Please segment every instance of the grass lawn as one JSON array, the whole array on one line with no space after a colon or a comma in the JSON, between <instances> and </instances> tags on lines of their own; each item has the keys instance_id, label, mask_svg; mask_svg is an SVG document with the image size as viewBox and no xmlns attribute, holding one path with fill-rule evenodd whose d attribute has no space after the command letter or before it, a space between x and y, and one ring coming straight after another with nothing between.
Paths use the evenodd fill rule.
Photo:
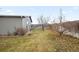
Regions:
<instances>
[{"instance_id":1,"label":"grass lawn","mask_svg":"<svg viewBox=\"0 0 79 59\"><path fill-rule=\"evenodd\" d=\"M19 36L15 37L0 37L0 51L12 51L13 53L13 51L17 52L21 51L19 52L24 52L27 51L27 52L31 51L29 52L33 51L34 53L34 51L39 52L43 52L41 51L45 52L44 51L49 52L53 51L51 52L56 51L79 51L79 39L69 36L64 35L63 34L61 38L58 33L54 31L48 30L43 31L41 30L33 30L31 35L20 36L18 37Z\"/></svg>"}]
</instances>

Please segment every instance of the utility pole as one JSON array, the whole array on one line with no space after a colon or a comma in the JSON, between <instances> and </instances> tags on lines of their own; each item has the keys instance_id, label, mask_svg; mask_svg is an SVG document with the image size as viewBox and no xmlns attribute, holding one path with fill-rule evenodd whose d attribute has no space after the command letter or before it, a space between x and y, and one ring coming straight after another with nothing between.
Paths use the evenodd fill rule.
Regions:
<instances>
[{"instance_id":1,"label":"utility pole","mask_svg":"<svg viewBox=\"0 0 79 59\"><path fill-rule=\"evenodd\" d=\"M60 19L59 27L60 37L63 33L62 26L62 10L61 7L59 13L60 11L59 21Z\"/></svg>"},{"instance_id":2,"label":"utility pole","mask_svg":"<svg viewBox=\"0 0 79 59\"><path fill-rule=\"evenodd\" d=\"M60 22L60 26L62 26L62 9L60 7L60 17L59 18Z\"/></svg>"}]
</instances>

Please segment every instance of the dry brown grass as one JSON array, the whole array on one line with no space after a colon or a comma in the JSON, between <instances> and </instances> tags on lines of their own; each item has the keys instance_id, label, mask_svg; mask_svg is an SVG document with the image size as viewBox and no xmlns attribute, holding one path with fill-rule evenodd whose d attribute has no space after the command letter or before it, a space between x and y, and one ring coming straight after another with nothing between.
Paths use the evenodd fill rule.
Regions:
<instances>
[{"instance_id":1,"label":"dry brown grass","mask_svg":"<svg viewBox=\"0 0 79 59\"><path fill-rule=\"evenodd\" d=\"M43 52L47 51L45 52L58 51L63 51L61 52L66 51L79 51L79 39L69 36L63 35L61 37L58 35L60 34L54 31L48 30L43 31L41 30L33 30L31 35L20 36L14 37L0 37L0 51L21 51L19 52L23 51L21 52L25 51L23 52L27 51L28 53L28 51L32 52L30 51L35 52L33 51L42 52L43 50Z\"/></svg>"},{"instance_id":2,"label":"dry brown grass","mask_svg":"<svg viewBox=\"0 0 79 59\"><path fill-rule=\"evenodd\" d=\"M78 38L66 35L64 35L60 36L59 33L55 32L54 34L54 30L52 34L53 36L53 41L55 41L55 43L56 47L55 45L56 51L65 52L75 52L79 51L79 39Z\"/></svg>"}]
</instances>

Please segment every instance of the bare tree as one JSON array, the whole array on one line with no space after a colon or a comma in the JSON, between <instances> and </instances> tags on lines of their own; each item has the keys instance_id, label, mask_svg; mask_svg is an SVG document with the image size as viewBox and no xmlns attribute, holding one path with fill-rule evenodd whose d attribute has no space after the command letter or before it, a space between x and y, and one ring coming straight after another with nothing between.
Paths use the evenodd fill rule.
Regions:
<instances>
[{"instance_id":1,"label":"bare tree","mask_svg":"<svg viewBox=\"0 0 79 59\"><path fill-rule=\"evenodd\" d=\"M37 20L39 24L41 24L42 29L44 32L45 26L46 25L47 25L50 17L48 17L40 16Z\"/></svg>"}]
</instances>

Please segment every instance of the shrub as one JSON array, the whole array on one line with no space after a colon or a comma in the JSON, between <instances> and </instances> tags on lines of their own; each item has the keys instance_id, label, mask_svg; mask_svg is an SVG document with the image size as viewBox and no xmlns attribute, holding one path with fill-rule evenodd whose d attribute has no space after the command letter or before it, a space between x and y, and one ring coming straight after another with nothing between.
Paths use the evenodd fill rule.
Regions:
<instances>
[{"instance_id":1,"label":"shrub","mask_svg":"<svg viewBox=\"0 0 79 59\"><path fill-rule=\"evenodd\" d=\"M17 35L18 35L16 31L12 34L16 36Z\"/></svg>"},{"instance_id":2,"label":"shrub","mask_svg":"<svg viewBox=\"0 0 79 59\"><path fill-rule=\"evenodd\" d=\"M15 33L14 31L14 35L21 35L22 36L26 34L27 30L23 28L16 28Z\"/></svg>"},{"instance_id":3,"label":"shrub","mask_svg":"<svg viewBox=\"0 0 79 59\"><path fill-rule=\"evenodd\" d=\"M7 36L11 36L11 34L8 30L7 35Z\"/></svg>"}]
</instances>

